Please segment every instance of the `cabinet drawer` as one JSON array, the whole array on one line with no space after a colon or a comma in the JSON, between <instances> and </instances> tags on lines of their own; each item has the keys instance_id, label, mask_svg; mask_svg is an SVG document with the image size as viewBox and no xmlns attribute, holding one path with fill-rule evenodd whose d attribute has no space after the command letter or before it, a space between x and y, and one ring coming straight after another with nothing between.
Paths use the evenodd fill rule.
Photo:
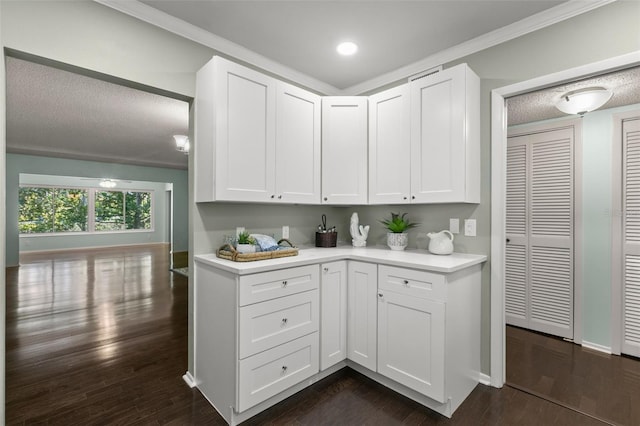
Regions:
<instances>
[{"instance_id":1,"label":"cabinet drawer","mask_svg":"<svg viewBox=\"0 0 640 426\"><path fill-rule=\"evenodd\" d=\"M240 308L239 319L239 358L242 359L313 332L318 331L319 317L319 310L318 289L246 306Z\"/></svg>"},{"instance_id":2,"label":"cabinet drawer","mask_svg":"<svg viewBox=\"0 0 640 426\"><path fill-rule=\"evenodd\" d=\"M251 275L241 276L239 280L239 304L242 306L310 290L319 288L319 265L311 265L309 266L291 268L256 274Z\"/></svg>"},{"instance_id":3,"label":"cabinet drawer","mask_svg":"<svg viewBox=\"0 0 640 426\"><path fill-rule=\"evenodd\" d=\"M425 298L442 301L446 300L446 283L445 276L428 272L380 265L379 268L379 288L396 292L416 297Z\"/></svg>"},{"instance_id":4,"label":"cabinet drawer","mask_svg":"<svg viewBox=\"0 0 640 426\"><path fill-rule=\"evenodd\" d=\"M305 379L319 372L319 360L318 333L313 333L243 360L239 361L239 377L238 412L242 412L251 407L281 392Z\"/></svg>"}]
</instances>

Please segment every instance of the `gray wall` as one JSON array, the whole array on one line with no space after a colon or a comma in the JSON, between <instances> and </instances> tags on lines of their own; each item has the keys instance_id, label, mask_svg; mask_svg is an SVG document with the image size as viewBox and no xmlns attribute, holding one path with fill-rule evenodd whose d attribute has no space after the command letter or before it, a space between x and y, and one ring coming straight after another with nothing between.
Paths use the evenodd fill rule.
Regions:
<instances>
[{"instance_id":1,"label":"gray wall","mask_svg":"<svg viewBox=\"0 0 640 426\"><path fill-rule=\"evenodd\" d=\"M8 266L18 265L20 248L28 251L118 245L161 242L168 241L166 233L166 197L164 191L165 183L172 183L174 192L174 251L186 251L188 247L188 171L182 170L136 166L14 154L8 154L6 170L6 191L7 195L6 216L6 262ZM66 236L51 236L18 238L18 195L19 177L21 173L64 176L93 177L98 178L107 177L118 179L147 182L142 189L155 189L155 207L154 214L156 215L155 232L105 234L107 235L89 234Z\"/></svg>"},{"instance_id":2,"label":"gray wall","mask_svg":"<svg viewBox=\"0 0 640 426\"><path fill-rule=\"evenodd\" d=\"M91 2L1 2L3 41L5 46L191 96L194 92L195 73L212 55L213 51ZM407 208L413 218L424 223L417 233L446 228L449 217L475 217L478 221L478 236L473 239L459 238L457 249L486 254L490 253L490 91L495 88L640 49L637 19L640 13L640 2L622 1L610 4L585 14L469 56L456 62L467 62L482 79L482 201L481 205L418 206ZM321 212L325 212L337 223L341 212L343 225L347 225L352 209L361 213L361 223L369 223L376 229L375 221L397 207L330 208L292 206L252 207L256 218L236 219L241 205L206 205L193 207L193 252L200 254L219 245L221 236L238 225L253 228L276 230L287 221L292 227L292 235L310 239L310 228L314 227ZM489 347L490 281L488 263L483 267L482 298L482 370L489 374L490 356ZM372 232L371 238L379 240L381 229ZM415 231L412 235L412 246L418 243ZM194 366L190 348L189 369Z\"/></svg>"}]
</instances>

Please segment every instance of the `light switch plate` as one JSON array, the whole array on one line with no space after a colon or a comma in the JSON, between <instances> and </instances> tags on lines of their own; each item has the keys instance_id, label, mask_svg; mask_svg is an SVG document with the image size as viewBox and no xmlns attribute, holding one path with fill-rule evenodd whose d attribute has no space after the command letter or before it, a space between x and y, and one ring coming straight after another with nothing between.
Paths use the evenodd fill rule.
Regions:
<instances>
[{"instance_id":1,"label":"light switch plate","mask_svg":"<svg viewBox=\"0 0 640 426\"><path fill-rule=\"evenodd\" d=\"M460 230L459 229L459 219L457 218L450 218L449 221L450 221L449 226L449 231L453 234L459 234Z\"/></svg>"},{"instance_id":2,"label":"light switch plate","mask_svg":"<svg viewBox=\"0 0 640 426\"><path fill-rule=\"evenodd\" d=\"M282 226L282 238L284 239L288 239L289 237L289 226Z\"/></svg>"},{"instance_id":3,"label":"light switch plate","mask_svg":"<svg viewBox=\"0 0 640 426\"><path fill-rule=\"evenodd\" d=\"M476 235L476 220L474 219L465 219L464 223L465 231L465 236L470 236L475 237Z\"/></svg>"}]
</instances>

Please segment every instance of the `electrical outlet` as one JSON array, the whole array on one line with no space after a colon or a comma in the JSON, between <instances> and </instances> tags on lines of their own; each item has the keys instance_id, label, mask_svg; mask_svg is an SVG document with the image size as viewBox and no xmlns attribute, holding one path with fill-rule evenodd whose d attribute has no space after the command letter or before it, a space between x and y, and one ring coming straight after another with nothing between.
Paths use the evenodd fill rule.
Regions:
<instances>
[{"instance_id":1,"label":"electrical outlet","mask_svg":"<svg viewBox=\"0 0 640 426\"><path fill-rule=\"evenodd\" d=\"M237 227L236 230L236 237L240 236L238 235L245 231L245 228L243 227Z\"/></svg>"},{"instance_id":2,"label":"electrical outlet","mask_svg":"<svg viewBox=\"0 0 640 426\"><path fill-rule=\"evenodd\" d=\"M460 231L459 226L459 219L457 218L450 218L449 221L450 221L449 226L449 231L453 234L459 234Z\"/></svg>"},{"instance_id":3,"label":"electrical outlet","mask_svg":"<svg viewBox=\"0 0 640 426\"><path fill-rule=\"evenodd\" d=\"M288 239L289 237L289 226L282 226L282 238L284 239Z\"/></svg>"},{"instance_id":4,"label":"electrical outlet","mask_svg":"<svg viewBox=\"0 0 640 426\"><path fill-rule=\"evenodd\" d=\"M470 236L475 237L476 235L476 220L474 219L465 219L464 223L465 231L465 236Z\"/></svg>"}]
</instances>

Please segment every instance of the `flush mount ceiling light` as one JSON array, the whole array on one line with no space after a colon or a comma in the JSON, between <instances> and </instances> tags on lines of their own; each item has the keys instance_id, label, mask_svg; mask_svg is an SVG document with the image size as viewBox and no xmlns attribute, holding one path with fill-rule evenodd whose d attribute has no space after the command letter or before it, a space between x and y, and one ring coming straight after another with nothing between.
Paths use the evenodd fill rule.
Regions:
<instances>
[{"instance_id":1,"label":"flush mount ceiling light","mask_svg":"<svg viewBox=\"0 0 640 426\"><path fill-rule=\"evenodd\" d=\"M184 153L186 155L188 155L190 148L190 143L187 135L174 135L173 137L175 141L177 150Z\"/></svg>"},{"instance_id":2,"label":"flush mount ceiling light","mask_svg":"<svg viewBox=\"0 0 640 426\"><path fill-rule=\"evenodd\" d=\"M338 45L336 49L337 52L341 55L345 56L349 56L353 55L358 51L358 47L355 43L348 41L347 42L343 42Z\"/></svg>"},{"instance_id":3,"label":"flush mount ceiling light","mask_svg":"<svg viewBox=\"0 0 640 426\"><path fill-rule=\"evenodd\" d=\"M114 180L110 179L104 179L100 181L99 185L104 188L113 188L116 186L116 182Z\"/></svg>"},{"instance_id":4,"label":"flush mount ceiling light","mask_svg":"<svg viewBox=\"0 0 640 426\"><path fill-rule=\"evenodd\" d=\"M574 114L583 115L588 112L594 111L601 107L611 98L613 94L610 90L600 87L592 87L575 90L564 94L556 104L557 109L567 114Z\"/></svg>"}]
</instances>

